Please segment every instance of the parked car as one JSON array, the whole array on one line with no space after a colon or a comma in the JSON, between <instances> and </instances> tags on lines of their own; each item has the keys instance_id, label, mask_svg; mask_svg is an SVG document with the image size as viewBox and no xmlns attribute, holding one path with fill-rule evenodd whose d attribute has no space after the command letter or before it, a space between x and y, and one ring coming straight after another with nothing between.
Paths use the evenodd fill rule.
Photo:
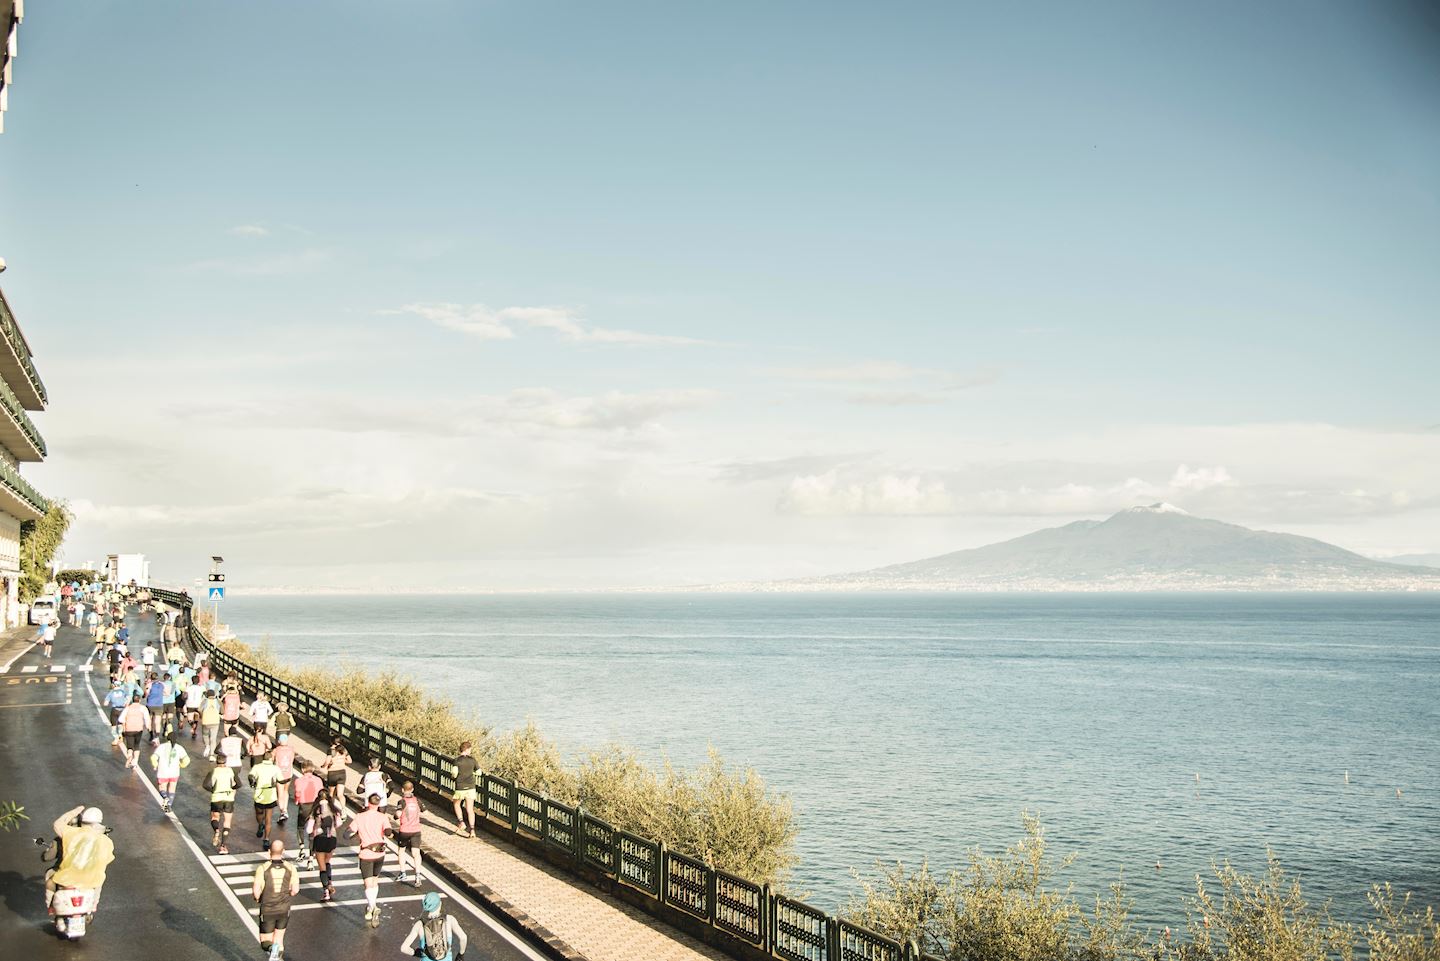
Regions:
<instances>
[{"instance_id":1,"label":"parked car","mask_svg":"<svg viewBox=\"0 0 1440 961\"><path fill-rule=\"evenodd\" d=\"M41 625L57 619L57 611L55 601L49 598L38 598L31 603L29 611L29 624L34 625Z\"/></svg>"}]
</instances>

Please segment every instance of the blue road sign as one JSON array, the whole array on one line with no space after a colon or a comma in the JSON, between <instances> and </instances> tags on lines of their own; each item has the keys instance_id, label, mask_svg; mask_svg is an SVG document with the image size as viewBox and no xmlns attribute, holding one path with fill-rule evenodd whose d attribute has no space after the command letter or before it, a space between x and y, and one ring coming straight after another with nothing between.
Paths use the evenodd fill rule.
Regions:
<instances>
[{"instance_id":1,"label":"blue road sign","mask_svg":"<svg viewBox=\"0 0 1440 961\"><path fill-rule=\"evenodd\" d=\"M224 599L225 593L225 588L220 586L211 586L208 590L208 599L213 600L217 600Z\"/></svg>"}]
</instances>

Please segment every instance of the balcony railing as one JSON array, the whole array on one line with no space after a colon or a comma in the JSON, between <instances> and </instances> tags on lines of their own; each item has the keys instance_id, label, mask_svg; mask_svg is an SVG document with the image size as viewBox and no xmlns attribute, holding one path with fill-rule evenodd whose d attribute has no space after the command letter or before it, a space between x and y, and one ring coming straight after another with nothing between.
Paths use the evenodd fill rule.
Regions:
<instances>
[{"instance_id":1,"label":"balcony railing","mask_svg":"<svg viewBox=\"0 0 1440 961\"><path fill-rule=\"evenodd\" d=\"M26 412L20 401L6 383L0 377L0 402L15 420L22 430L42 456L47 456L46 444Z\"/></svg>"},{"instance_id":2,"label":"balcony railing","mask_svg":"<svg viewBox=\"0 0 1440 961\"><path fill-rule=\"evenodd\" d=\"M0 459L0 482L7 488L43 515L49 510L50 502L44 497L12 467L6 462Z\"/></svg>"},{"instance_id":3,"label":"balcony railing","mask_svg":"<svg viewBox=\"0 0 1440 961\"><path fill-rule=\"evenodd\" d=\"M33 364L30 351L4 298L0 295L0 329L7 343L20 362L34 391L43 403L48 403L48 398L43 384Z\"/></svg>"}]
</instances>

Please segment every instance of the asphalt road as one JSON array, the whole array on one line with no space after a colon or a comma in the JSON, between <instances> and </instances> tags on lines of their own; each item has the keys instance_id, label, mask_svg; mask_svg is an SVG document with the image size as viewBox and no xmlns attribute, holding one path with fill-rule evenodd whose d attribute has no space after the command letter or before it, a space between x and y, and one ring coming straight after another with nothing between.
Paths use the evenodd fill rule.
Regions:
<instances>
[{"instance_id":1,"label":"asphalt road","mask_svg":"<svg viewBox=\"0 0 1440 961\"><path fill-rule=\"evenodd\" d=\"M196 757L182 775L172 817L161 812L147 753L140 772L126 770L96 704L109 682L101 664L94 673L84 669L93 644L81 629L61 628L51 663L42 659L37 648L21 655L0 678L0 798L22 803L31 818L19 831L0 835L0 944L6 957L73 960L77 953L122 961L157 958L238 961L260 959L249 893L250 878L261 857L247 787L238 795L229 855L215 855L210 843L208 797L199 785L209 765ZM471 940L466 959L539 959L544 957L478 905L438 879L427 877L421 888L396 883L393 852L380 889L382 916L378 926L367 924L354 847L340 847L333 861L337 902L323 905L314 872L302 873L302 889L294 904L286 940L286 958L296 961L393 959L419 911L419 898L427 891L438 889ZM99 912L82 942L62 942L48 922L43 905L43 876L46 866L31 838L51 835L50 820L80 803L100 805L113 832L117 860L110 866ZM131 614L132 650L139 650L156 632L149 618ZM180 743L197 755L199 745L186 737ZM285 840L294 844L293 821Z\"/></svg>"}]
</instances>

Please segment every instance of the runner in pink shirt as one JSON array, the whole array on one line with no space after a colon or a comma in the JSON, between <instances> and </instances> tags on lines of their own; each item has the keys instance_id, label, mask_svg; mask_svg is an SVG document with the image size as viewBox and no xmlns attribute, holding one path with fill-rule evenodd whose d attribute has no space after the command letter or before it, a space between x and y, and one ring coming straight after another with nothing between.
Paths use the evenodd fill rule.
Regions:
<instances>
[{"instance_id":1,"label":"runner in pink shirt","mask_svg":"<svg viewBox=\"0 0 1440 961\"><path fill-rule=\"evenodd\" d=\"M279 770L279 777L277 781L279 810L276 823L283 824L288 818L288 807L290 786L294 776L293 766L295 754L294 748L287 743L288 735L283 733L278 736L278 742L272 751L272 760Z\"/></svg>"},{"instance_id":2,"label":"runner in pink shirt","mask_svg":"<svg viewBox=\"0 0 1440 961\"><path fill-rule=\"evenodd\" d=\"M421 886L421 815L423 807L415 795L413 782L408 780L403 783L400 796L393 801L400 874L396 878L397 882L410 881L415 888ZM407 871L407 859L413 860L414 866L413 880Z\"/></svg>"},{"instance_id":3,"label":"runner in pink shirt","mask_svg":"<svg viewBox=\"0 0 1440 961\"><path fill-rule=\"evenodd\" d=\"M359 847L358 854L361 875L364 880L365 894L368 905L365 914L365 920L378 922L380 912L376 903L379 879L386 851L385 838L392 831L389 818L379 810L381 799L378 794L371 794L367 799L367 808L353 816L349 824L348 836L357 838Z\"/></svg>"}]
</instances>

